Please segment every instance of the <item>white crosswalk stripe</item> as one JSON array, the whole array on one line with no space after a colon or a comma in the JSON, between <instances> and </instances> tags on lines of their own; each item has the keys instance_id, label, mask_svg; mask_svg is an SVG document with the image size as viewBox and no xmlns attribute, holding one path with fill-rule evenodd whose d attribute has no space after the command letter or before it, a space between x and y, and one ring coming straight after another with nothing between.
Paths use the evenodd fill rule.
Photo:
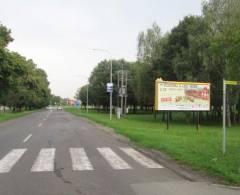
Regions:
<instances>
[{"instance_id":1,"label":"white crosswalk stripe","mask_svg":"<svg viewBox=\"0 0 240 195\"><path fill-rule=\"evenodd\" d=\"M14 149L12 150L4 157L0 160L0 173L6 173L10 171L12 167L13 167L26 151L28 149Z\"/></svg>"},{"instance_id":2,"label":"white crosswalk stripe","mask_svg":"<svg viewBox=\"0 0 240 195\"><path fill-rule=\"evenodd\" d=\"M129 165L115 153L112 149L108 148L97 148L97 149L100 153L106 160L114 169L131 169L133 168Z\"/></svg>"},{"instance_id":3,"label":"white crosswalk stripe","mask_svg":"<svg viewBox=\"0 0 240 195\"><path fill-rule=\"evenodd\" d=\"M39 153L36 159L31 168L31 172L50 172L54 171L54 166L55 154L56 148L42 148ZM89 159L87 154L84 148L79 148L69 148L70 156L69 161L71 161L73 171L85 171L94 170L92 163ZM132 169L134 168L124 160L115 152L109 147L102 147L100 148L96 148L97 150L104 159L113 169L120 170L128 169ZM13 149L0 160L0 174L9 172L20 159L27 150L25 147L21 149ZM129 157L136 161L138 163L146 168L164 168L164 167L132 148L126 148L120 147L119 149L125 153Z\"/></svg>"},{"instance_id":4,"label":"white crosswalk stripe","mask_svg":"<svg viewBox=\"0 0 240 195\"><path fill-rule=\"evenodd\" d=\"M74 171L77 170L93 170L93 167L87 156L87 155L84 149L82 148L70 148L70 152L72 161L72 167Z\"/></svg>"},{"instance_id":5,"label":"white crosswalk stripe","mask_svg":"<svg viewBox=\"0 0 240 195\"><path fill-rule=\"evenodd\" d=\"M54 162L55 152L55 148L43 148L39 153L39 154L31 170L33 172L38 172L49 171L53 171L54 169Z\"/></svg>"},{"instance_id":6,"label":"white crosswalk stripe","mask_svg":"<svg viewBox=\"0 0 240 195\"><path fill-rule=\"evenodd\" d=\"M155 162L149 158L148 158L139 152L132 148L119 148L129 156L132 157L135 161L139 163L143 166L149 168L164 168L164 167Z\"/></svg>"}]
</instances>

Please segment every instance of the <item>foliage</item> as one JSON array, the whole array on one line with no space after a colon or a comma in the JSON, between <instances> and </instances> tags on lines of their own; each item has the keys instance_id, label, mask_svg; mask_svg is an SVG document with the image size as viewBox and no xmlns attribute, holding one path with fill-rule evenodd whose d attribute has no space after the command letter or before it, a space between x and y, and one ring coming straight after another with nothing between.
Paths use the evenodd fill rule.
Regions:
<instances>
[{"instance_id":1,"label":"foliage","mask_svg":"<svg viewBox=\"0 0 240 195\"><path fill-rule=\"evenodd\" d=\"M24 116L25 116L34 112L35 111L25 111L21 112L8 112L0 113L0 122L2 122L18 118Z\"/></svg>"},{"instance_id":2,"label":"foliage","mask_svg":"<svg viewBox=\"0 0 240 195\"><path fill-rule=\"evenodd\" d=\"M107 93L106 88L106 84L110 82L110 71L111 61L104 60L99 63L98 64L93 70L89 79L89 104L97 106L102 106L106 109L109 105L109 93ZM117 94L118 89L117 84L118 75L118 71L122 69L124 70L128 70L129 72L130 67L130 63L129 63L124 60L113 60L112 63L113 80L114 86L113 100L113 104L116 104ZM83 105L87 105L86 104L87 85L83 86L77 91L76 96L78 98L82 101ZM130 94L131 92L131 86L128 86L128 90Z\"/></svg>"},{"instance_id":3,"label":"foliage","mask_svg":"<svg viewBox=\"0 0 240 195\"><path fill-rule=\"evenodd\" d=\"M212 117L221 118L222 92L223 79L234 80L240 80L240 68L239 64L240 54L240 0L210 0L203 3L202 15L198 16L186 16L169 32L165 34L161 34L161 29L155 22L151 27L139 33L137 39L137 61L129 64L126 68L129 72L129 94L128 99L130 99L129 104L135 107L138 105L142 108L152 107L154 103L154 81L160 77L164 80L182 81L211 82L211 95ZM89 83L89 92L92 104L104 107L108 107L108 95L106 92L106 83L109 82L109 61L104 61L99 63L92 73ZM240 103L239 88L228 87L228 102L231 118L235 122L240 120ZM115 61L113 67L113 81L116 86L116 71L122 69ZM83 86L81 98L84 99L86 95L86 87ZM114 96L116 96L117 89L115 87Z\"/></svg>"},{"instance_id":4,"label":"foliage","mask_svg":"<svg viewBox=\"0 0 240 195\"><path fill-rule=\"evenodd\" d=\"M46 73L41 69L37 68L37 65L31 60L29 60L19 54L15 52L11 52L6 48L8 43L13 40L10 34L12 32L4 26L0 24L0 105L7 106L15 110L20 110L23 108L29 109L38 108L48 105L50 96L49 82L48 82Z\"/></svg>"}]
</instances>

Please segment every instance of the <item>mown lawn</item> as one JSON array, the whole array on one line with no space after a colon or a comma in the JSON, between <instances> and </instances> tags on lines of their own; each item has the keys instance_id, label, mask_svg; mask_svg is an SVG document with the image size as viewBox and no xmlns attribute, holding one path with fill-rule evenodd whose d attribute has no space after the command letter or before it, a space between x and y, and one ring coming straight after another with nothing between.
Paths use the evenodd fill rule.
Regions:
<instances>
[{"instance_id":1,"label":"mown lawn","mask_svg":"<svg viewBox=\"0 0 240 195\"><path fill-rule=\"evenodd\" d=\"M34 111L24 111L20 112L0 112L0 122L1 122L17 118L24 116L33 112Z\"/></svg>"},{"instance_id":2,"label":"mown lawn","mask_svg":"<svg viewBox=\"0 0 240 195\"><path fill-rule=\"evenodd\" d=\"M227 151L226 155L222 155L222 131L221 124L217 125L212 124L201 126L199 131L196 131L196 127L192 124L187 124L184 122L171 122L170 130L166 130L166 124L159 119L155 121L152 115L129 115L118 121L114 116L112 121L109 120L109 114L90 113L88 114L83 111L73 108L66 108L65 110L74 114L74 115L86 117L94 121L114 129L119 133L128 137L133 141L142 146L158 150L163 151L176 160L184 163L194 168L222 178L229 183L240 185L240 126L233 127L227 130Z\"/></svg>"}]
</instances>

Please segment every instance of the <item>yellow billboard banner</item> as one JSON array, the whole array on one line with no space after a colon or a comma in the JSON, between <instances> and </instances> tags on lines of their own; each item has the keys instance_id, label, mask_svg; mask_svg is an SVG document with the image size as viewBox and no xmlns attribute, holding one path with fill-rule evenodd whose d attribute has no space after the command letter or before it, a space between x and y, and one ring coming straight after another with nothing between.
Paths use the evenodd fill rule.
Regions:
<instances>
[{"instance_id":1,"label":"yellow billboard banner","mask_svg":"<svg viewBox=\"0 0 240 195\"><path fill-rule=\"evenodd\" d=\"M185 82L165 81L163 81L159 79L156 80L155 91L155 110L164 110L187 111L209 111L210 109L210 83Z\"/></svg>"}]
</instances>

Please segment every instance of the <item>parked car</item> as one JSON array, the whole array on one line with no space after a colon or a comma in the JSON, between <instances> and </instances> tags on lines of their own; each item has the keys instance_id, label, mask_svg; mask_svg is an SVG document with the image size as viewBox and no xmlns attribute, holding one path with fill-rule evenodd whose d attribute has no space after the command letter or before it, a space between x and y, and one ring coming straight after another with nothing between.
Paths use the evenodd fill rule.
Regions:
<instances>
[{"instance_id":1,"label":"parked car","mask_svg":"<svg viewBox=\"0 0 240 195\"><path fill-rule=\"evenodd\" d=\"M59 107L58 105L57 110L63 110L63 109L60 105Z\"/></svg>"}]
</instances>

